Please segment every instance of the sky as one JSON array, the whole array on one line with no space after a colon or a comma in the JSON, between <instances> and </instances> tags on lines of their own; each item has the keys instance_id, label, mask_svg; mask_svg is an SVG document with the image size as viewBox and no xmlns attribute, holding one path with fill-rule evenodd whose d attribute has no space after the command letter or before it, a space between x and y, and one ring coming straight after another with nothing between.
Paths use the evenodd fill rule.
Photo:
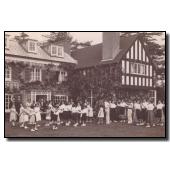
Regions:
<instances>
[{"instance_id":1,"label":"sky","mask_svg":"<svg viewBox=\"0 0 170 170\"><path fill-rule=\"evenodd\" d=\"M89 41L93 41L92 44L94 44L101 43L102 41L102 32L70 32L70 33L73 37L74 40L77 40L81 42ZM42 35L47 34L47 32L27 32L29 33L25 32L30 35L30 38L32 38L36 39L40 41L43 41L44 39ZM18 35L20 33L12 32L7 33L12 36L11 37Z\"/></svg>"},{"instance_id":2,"label":"sky","mask_svg":"<svg viewBox=\"0 0 170 170\"><path fill-rule=\"evenodd\" d=\"M102 32L70 32L70 33L73 37L74 40L78 40L80 42L92 41L92 45L93 44L101 43L102 41ZM44 37L42 35L48 34L48 32L27 32L25 33L29 34L30 38L36 39L40 41L43 41L44 39ZM12 37L19 34L19 32L15 33L17 32L9 32L8 34L12 36L10 37ZM163 41L162 41L160 37L155 37L160 44L162 44L165 42Z\"/></svg>"}]
</instances>

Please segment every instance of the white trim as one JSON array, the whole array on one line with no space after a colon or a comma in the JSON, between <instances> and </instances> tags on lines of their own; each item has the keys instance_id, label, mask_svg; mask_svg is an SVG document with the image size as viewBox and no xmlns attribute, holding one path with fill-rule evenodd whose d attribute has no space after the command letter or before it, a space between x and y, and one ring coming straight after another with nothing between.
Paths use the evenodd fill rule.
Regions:
<instances>
[{"instance_id":1,"label":"white trim","mask_svg":"<svg viewBox=\"0 0 170 170\"><path fill-rule=\"evenodd\" d=\"M135 44L135 60L139 59L138 58L138 52L137 54L138 50L138 41L136 41Z\"/></svg>"},{"instance_id":2,"label":"white trim","mask_svg":"<svg viewBox=\"0 0 170 170\"><path fill-rule=\"evenodd\" d=\"M37 53L37 42L30 40L28 40L28 52ZM30 49L31 45L32 42L34 45L34 50L32 50Z\"/></svg>"},{"instance_id":3,"label":"white trim","mask_svg":"<svg viewBox=\"0 0 170 170\"><path fill-rule=\"evenodd\" d=\"M10 101L8 98L8 108L6 109L7 102L6 101L6 96L10 96L10 99L13 97L13 94L5 94L5 112L10 112L9 103L10 105Z\"/></svg>"},{"instance_id":4,"label":"white trim","mask_svg":"<svg viewBox=\"0 0 170 170\"><path fill-rule=\"evenodd\" d=\"M133 85L134 85L133 80L133 76L131 76L130 82L131 80L130 84Z\"/></svg>"},{"instance_id":5,"label":"white trim","mask_svg":"<svg viewBox=\"0 0 170 170\"><path fill-rule=\"evenodd\" d=\"M126 73L129 74L129 65L130 65L129 61L126 61Z\"/></svg>"},{"instance_id":6,"label":"white trim","mask_svg":"<svg viewBox=\"0 0 170 170\"><path fill-rule=\"evenodd\" d=\"M129 76L126 76L126 85L129 85Z\"/></svg>"},{"instance_id":7,"label":"white trim","mask_svg":"<svg viewBox=\"0 0 170 170\"><path fill-rule=\"evenodd\" d=\"M139 58L140 62L142 58L142 47L140 41L139 42Z\"/></svg>"},{"instance_id":8,"label":"white trim","mask_svg":"<svg viewBox=\"0 0 170 170\"><path fill-rule=\"evenodd\" d=\"M36 96L38 95L42 95L47 96L47 101L50 101L51 99L51 91L31 91L31 102L36 101L34 102L38 102L36 100Z\"/></svg>"},{"instance_id":9,"label":"white trim","mask_svg":"<svg viewBox=\"0 0 170 170\"><path fill-rule=\"evenodd\" d=\"M129 59L130 53L129 55L129 50L127 54L126 53L126 58Z\"/></svg>"},{"instance_id":10,"label":"white trim","mask_svg":"<svg viewBox=\"0 0 170 170\"><path fill-rule=\"evenodd\" d=\"M42 81L42 69L38 68L35 68L31 70L31 82L36 81ZM37 71L36 73L37 69L39 73L38 72L39 76L37 76ZM39 79L36 78L39 77Z\"/></svg>"},{"instance_id":11,"label":"white trim","mask_svg":"<svg viewBox=\"0 0 170 170\"><path fill-rule=\"evenodd\" d=\"M134 59L134 47L132 45L131 50L131 59Z\"/></svg>"}]
</instances>

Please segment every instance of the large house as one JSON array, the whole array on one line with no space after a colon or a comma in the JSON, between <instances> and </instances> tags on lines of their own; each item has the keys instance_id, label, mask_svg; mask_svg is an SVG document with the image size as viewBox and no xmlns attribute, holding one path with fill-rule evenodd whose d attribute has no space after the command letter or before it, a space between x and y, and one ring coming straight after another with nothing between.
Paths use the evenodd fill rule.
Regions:
<instances>
[{"instance_id":1,"label":"large house","mask_svg":"<svg viewBox=\"0 0 170 170\"><path fill-rule=\"evenodd\" d=\"M77 61L71 57L70 52L70 46L69 42L50 43L46 43L42 44L36 40L28 38L21 39L15 38L10 40L10 36L6 34L5 37L5 112L9 112L9 104L12 97L18 98L18 97L22 99L22 101L30 101L28 102L38 101L42 99L49 100L53 99L55 101L63 101L68 100L69 93L67 89L64 84L64 82L67 78L67 71L66 66L71 64L73 65L77 64Z\"/></svg>"},{"instance_id":2,"label":"large house","mask_svg":"<svg viewBox=\"0 0 170 170\"><path fill-rule=\"evenodd\" d=\"M122 96L127 98L137 96L146 96L153 99L156 103L156 92L155 85L156 71L155 66L145 46L143 41L137 36L133 36L127 37L120 36L120 32L103 32L103 43L99 44L89 47L77 50L72 53L72 55L78 62L77 68L77 72L78 72L86 77L88 75L92 76L94 74L90 74L95 70L96 67L100 67L101 73L100 77L106 82L102 83L108 85L110 77L112 80L112 84L109 86L113 86L113 92L116 96L120 97ZM103 89L107 94L107 89ZM93 79L97 78L94 75ZM94 96L90 96L95 98L95 93ZM105 74L107 76L101 76ZM92 90L95 91L95 88ZM100 81L100 79L97 80Z\"/></svg>"}]
</instances>

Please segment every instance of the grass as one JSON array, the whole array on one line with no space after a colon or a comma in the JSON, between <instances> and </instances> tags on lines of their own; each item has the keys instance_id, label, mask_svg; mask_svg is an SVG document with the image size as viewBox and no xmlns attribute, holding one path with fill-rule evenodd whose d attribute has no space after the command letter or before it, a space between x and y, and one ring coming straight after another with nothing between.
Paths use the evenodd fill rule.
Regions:
<instances>
[{"instance_id":1,"label":"grass","mask_svg":"<svg viewBox=\"0 0 170 170\"><path fill-rule=\"evenodd\" d=\"M158 127L160 126L150 128L146 128L143 126L139 126L129 125L122 123L116 123L109 125L105 125L89 124L88 126L84 127L67 127L59 126L57 131L53 131L51 127L46 127L44 126L45 122L42 122L40 127L38 131L34 132L30 132L30 129L26 130L22 128L21 129L18 125L15 127L11 127L11 126L8 121L5 124L5 137L165 137L165 127Z\"/></svg>"}]
</instances>

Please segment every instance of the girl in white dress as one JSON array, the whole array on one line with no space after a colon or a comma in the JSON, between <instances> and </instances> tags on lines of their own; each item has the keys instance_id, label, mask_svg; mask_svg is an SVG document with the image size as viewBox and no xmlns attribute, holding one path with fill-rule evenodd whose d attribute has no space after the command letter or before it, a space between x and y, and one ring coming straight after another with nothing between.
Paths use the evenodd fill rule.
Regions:
<instances>
[{"instance_id":1,"label":"girl in white dress","mask_svg":"<svg viewBox=\"0 0 170 170\"><path fill-rule=\"evenodd\" d=\"M163 110L164 104L160 101L159 101L156 107L157 111L156 110L156 115L155 115L158 120L157 121L157 125L162 126L163 126L163 121L162 120L163 114Z\"/></svg>"},{"instance_id":2,"label":"girl in white dress","mask_svg":"<svg viewBox=\"0 0 170 170\"><path fill-rule=\"evenodd\" d=\"M37 127L41 126L39 125L41 124L37 124L41 121L41 116L40 107L38 103L37 102L34 108L35 115L36 119Z\"/></svg>"},{"instance_id":3,"label":"girl in white dress","mask_svg":"<svg viewBox=\"0 0 170 170\"><path fill-rule=\"evenodd\" d=\"M132 119L133 113L133 102L129 101L127 108L127 112L128 124L132 124L133 122L133 117Z\"/></svg>"},{"instance_id":4,"label":"girl in white dress","mask_svg":"<svg viewBox=\"0 0 170 170\"><path fill-rule=\"evenodd\" d=\"M29 117L26 111L25 110L24 106L21 104L20 110L19 123L21 123L20 127L23 127L24 129L28 129L27 125L26 124L28 123L29 119Z\"/></svg>"},{"instance_id":5,"label":"girl in white dress","mask_svg":"<svg viewBox=\"0 0 170 170\"><path fill-rule=\"evenodd\" d=\"M104 110L103 106L100 106L98 114L98 124L103 124L104 122Z\"/></svg>"},{"instance_id":6,"label":"girl in white dress","mask_svg":"<svg viewBox=\"0 0 170 170\"><path fill-rule=\"evenodd\" d=\"M15 105L13 104L10 110L10 121L12 125L13 128L16 124L17 116L18 113L16 111Z\"/></svg>"},{"instance_id":7,"label":"girl in white dress","mask_svg":"<svg viewBox=\"0 0 170 170\"><path fill-rule=\"evenodd\" d=\"M106 124L109 125L110 123L110 103L107 101L104 102L105 107L106 119Z\"/></svg>"},{"instance_id":8,"label":"girl in white dress","mask_svg":"<svg viewBox=\"0 0 170 170\"><path fill-rule=\"evenodd\" d=\"M88 115L88 120L91 124L92 123L94 114L93 111L93 109L89 103L87 106L88 112L87 117Z\"/></svg>"}]
</instances>

